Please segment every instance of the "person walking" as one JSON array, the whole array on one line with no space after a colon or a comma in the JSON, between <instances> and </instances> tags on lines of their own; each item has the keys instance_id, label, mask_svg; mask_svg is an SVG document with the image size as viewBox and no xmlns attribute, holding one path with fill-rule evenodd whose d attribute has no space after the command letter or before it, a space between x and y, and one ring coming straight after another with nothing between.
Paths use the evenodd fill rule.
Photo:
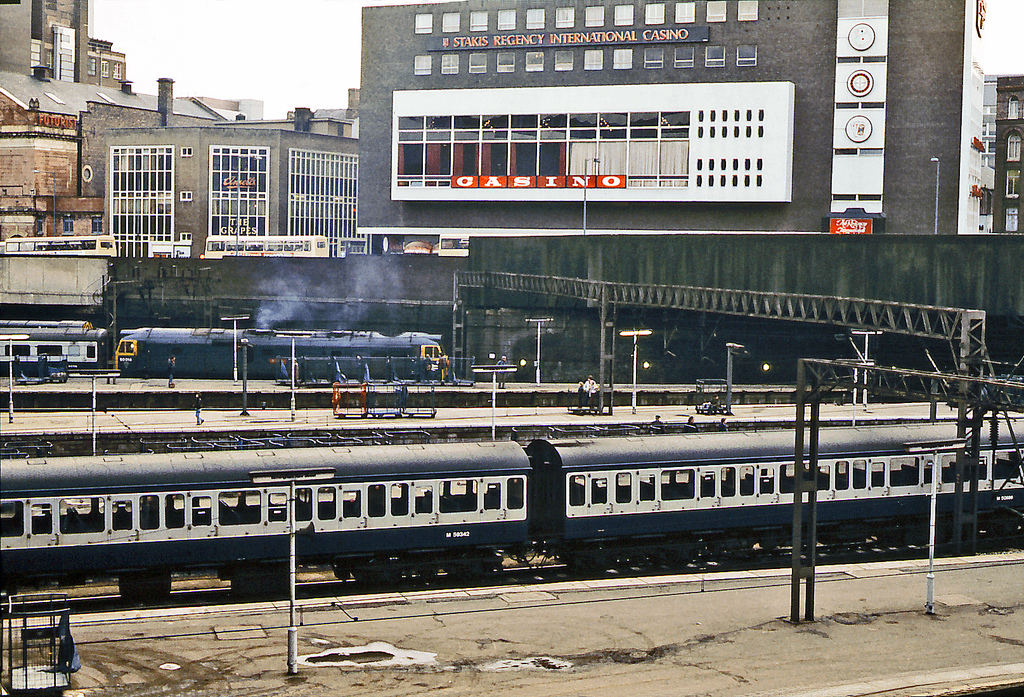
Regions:
<instances>
[{"instance_id":1,"label":"person walking","mask_svg":"<svg viewBox=\"0 0 1024 697\"><path fill-rule=\"evenodd\" d=\"M176 355L172 353L167 362L168 368L168 388L175 388L174 379L174 372L176 365Z\"/></svg>"},{"instance_id":2,"label":"person walking","mask_svg":"<svg viewBox=\"0 0 1024 697\"><path fill-rule=\"evenodd\" d=\"M202 424L205 420L201 418L202 402L202 398L200 393L196 393L194 406L197 426Z\"/></svg>"}]
</instances>

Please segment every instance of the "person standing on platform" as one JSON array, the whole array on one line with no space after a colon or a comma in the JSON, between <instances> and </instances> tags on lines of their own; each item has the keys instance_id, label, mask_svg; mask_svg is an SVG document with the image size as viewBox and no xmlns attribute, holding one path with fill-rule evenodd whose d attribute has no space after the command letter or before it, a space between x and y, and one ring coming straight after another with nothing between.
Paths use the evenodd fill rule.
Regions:
<instances>
[{"instance_id":1,"label":"person standing on platform","mask_svg":"<svg viewBox=\"0 0 1024 697\"><path fill-rule=\"evenodd\" d=\"M202 424L205 420L201 418L202 402L202 398L200 393L196 393L194 406L197 426Z\"/></svg>"},{"instance_id":2,"label":"person standing on platform","mask_svg":"<svg viewBox=\"0 0 1024 697\"><path fill-rule=\"evenodd\" d=\"M588 396L588 407L592 410L598 409L598 396L600 389L592 375L588 375L587 379L584 384L584 388Z\"/></svg>"},{"instance_id":3,"label":"person standing on platform","mask_svg":"<svg viewBox=\"0 0 1024 697\"><path fill-rule=\"evenodd\" d=\"M498 387L504 390L506 379L507 373L503 372L498 374ZM507 366L508 364L507 357L503 354L498 361L496 365L501 366Z\"/></svg>"},{"instance_id":4,"label":"person standing on platform","mask_svg":"<svg viewBox=\"0 0 1024 697\"><path fill-rule=\"evenodd\" d=\"M175 388L174 379L174 372L176 365L176 355L172 353L167 362L168 368L168 388Z\"/></svg>"},{"instance_id":5,"label":"person standing on platform","mask_svg":"<svg viewBox=\"0 0 1024 697\"><path fill-rule=\"evenodd\" d=\"M695 419L693 415L689 416L687 421L683 428L684 432L697 432L698 428L695 422Z\"/></svg>"}]
</instances>

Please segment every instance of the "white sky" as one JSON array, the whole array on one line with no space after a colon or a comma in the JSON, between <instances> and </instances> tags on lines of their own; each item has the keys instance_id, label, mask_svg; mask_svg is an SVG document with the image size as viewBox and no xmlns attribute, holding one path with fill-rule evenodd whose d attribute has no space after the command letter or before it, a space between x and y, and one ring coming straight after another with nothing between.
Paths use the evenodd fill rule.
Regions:
<instances>
[{"instance_id":1,"label":"white sky","mask_svg":"<svg viewBox=\"0 0 1024 697\"><path fill-rule=\"evenodd\" d=\"M156 78L169 77L175 80L175 96L206 96L226 99L255 98L265 103L265 118L283 118L293 107L344 108L347 104L347 89L359 86L361 8L365 5L404 4L403 0L262 0L92 0L92 37L113 42L114 49L126 54L128 76L137 92L156 95ZM986 74L1024 74L1024 52L1020 46L1020 30L1024 25L1024 0L988 0L984 53L979 59Z\"/></svg>"}]
</instances>

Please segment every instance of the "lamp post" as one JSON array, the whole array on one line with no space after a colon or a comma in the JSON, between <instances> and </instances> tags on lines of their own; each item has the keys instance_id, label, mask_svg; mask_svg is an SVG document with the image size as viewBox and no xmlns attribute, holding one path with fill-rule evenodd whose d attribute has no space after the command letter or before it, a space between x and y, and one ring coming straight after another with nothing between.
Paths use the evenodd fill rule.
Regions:
<instances>
[{"instance_id":1,"label":"lamp post","mask_svg":"<svg viewBox=\"0 0 1024 697\"><path fill-rule=\"evenodd\" d=\"M600 163L600 160L596 158L589 158L584 161L584 176L582 220L582 227L584 237L587 233L587 190L589 187L589 166L592 161L595 166L595 172Z\"/></svg>"},{"instance_id":2,"label":"lamp post","mask_svg":"<svg viewBox=\"0 0 1024 697\"><path fill-rule=\"evenodd\" d=\"M637 341L639 336L648 336L652 334L652 330L648 329L635 329L631 330L624 330L619 332L620 337L632 337L633 341L632 364L632 414L636 414L637 398L637 361L638 345Z\"/></svg>"},{"instance_id":3,"label":"lamp post","mask_svg":"<svg viewBox=\"0 0 1024 697\"><path fill-rule=\"evenodd\" d=\"M939 183L940 161L939 157L932 157L930 161L935 163L935 181L934 224L934 233L932 234L938 235L938 216L939 194Z\"/></svg>"},{"instance_id":4,"label":"lamp post","mask_svg":"<svg viewBox=\"0 0 1024 697\"><path fill-rule=\"evenodd\" d=\"M92 434L92 453L94 457L97 453L97 438L96 415L97 405L96 378L116 378L120 376L120 371L110 371L102 369L96 370L90 370L86 369L68 373L69 377L87 377L91 378L92 384L91 428Z\"/></svg>"},{"instance_id":5,"label":"lamp post","mask_svg":"<svg viewBox=\"0 0 1024 697\"><path fill-rule=\"evenodd\" d=\"M250 415L247 409L247 371L249 342L248 338L243 337L241 341L243 355L242 378L242 410L239 416L248 416Z\"/></svg>"},{"instance_id":6,"label":"lamp post","mask_svg":"<svg viewBox=\"0 0 1024 697\"><path fill-rule=\"evenodd\" d=\"M526 323L533 322L537 323L536 366L536 385L541 385L541 370L540 366L541 358L541 330L543 323L553 321L553 318L525 318Z\"/></svg>"},{"instance_id":7,"label":"lamp post","mask_svg":"<svg viewBox=\"0 0 1024 697\"><path fill-rule=\"evenodd\" d=\"M746 351L745 345L730 342L726 344L727 352L727 374L726 397L726 413L732 416L732 397L733 375L733 359L734 355L744 355Z\"/></svg>"},{"instance_id":8,"label":"lamp post","mask_svg":"<svg viewBox=\"0 0 1024 697\"><path fill-rule=\"evenodd\" d=\"M290 377L290 411L291 413L290 418L293 423L296 419L296 375L295 377L296 367L295 340L298 337L307 337L313 335L309 332L297 331L281 331L276 334L283 336L291 337L291 357L290 362L291 364L289 373Z\"/></svg>"},{"instance_id":9,"label":"lamp post","mask_svg":"<svg viewBox=\"0 0 1024 697\"><path fill-rule=\"evenodd\" d=\"M492 365L476 365L472 366L472 371L477 374L491 374L492 378L492 441L496 439L496 425L495 420L496 404L497 382L497 373L508 374L516 372L517 368L514 366L496 364Z\"/></svg>"},{"instance_id":10,"label":"lamp post","mask_svg":"<svg viewBox=\"0 0 1024 697\"><path fill-rule=\"evenodd\" d=\"M250 319L250 315L240 315L220 317L220 321L231 321L233 325L233 384L238 385L238 361L237 363L238 347L237 322Z\"/></svg>"},{"instance_id":11,"label":"lamp post","mask_svg":"<svg viewBox=\"0 0 1024 697\"><path fill-rule=\"evenodd\" d=\"M850 339L851 343L861 362L865 368L864 373L863 405L866 412L868 404L868 374L866 368L873 366L874 362L869 357L869 338L873 335L879 335L883 332L875 330L852 330L851 334L857 336L863 336L864 340L863 352L851 335ZM854 407L856 407L857 397L857 389L854 387L853 400ZM855 368L854 380L854 384L858 384L858 370Z\"/></svg>"},{"instance_id":12,"label":"lamp post","mask_svg":"<svg viewBox=\"0 0 1024 697\"><path fill-rule=\"evenodd\" d=\"M13 396L14 392L13 365L14 361L13 348L13 340L22 341L30 339L28 334L5 334L0 336L0 341L5 340L8 342L8 349L7 353L9 369L9 410L9 423L13 423L14 419Z\"/></svg>"}]
</instances>

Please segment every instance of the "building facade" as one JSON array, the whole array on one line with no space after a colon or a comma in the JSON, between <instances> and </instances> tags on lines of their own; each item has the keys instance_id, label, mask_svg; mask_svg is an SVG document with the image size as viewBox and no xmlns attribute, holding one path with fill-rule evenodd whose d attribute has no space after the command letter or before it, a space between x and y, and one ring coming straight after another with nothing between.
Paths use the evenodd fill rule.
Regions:
<instances>
[{"instance_id":1,"label":"building facade","mask_svg":"<svg viewBox=\"0 0 1024 697\"><path fill-rule=\"evenodd\" d=\"M21 0L20 2L0 4L0 71L30 73L35 67L46 66L54 79L67 82L85 82L90 52L89 37L89 0Z\"/></svg>"},{"instance_id":2,"label":"building facade","mask_svg":"<svg viewBox=\"0 0 1024 697\"><path fill-rule=\"evenodd\" d=\"M1020 233L1021 229L1019 220L1021 205L1021 146L1024 135L1024 76L999 76L997 83L995 145L996 157L993 193L993 232Z\"/></svg>"},{"instance_id":3,"label":"building facade","mask_svg":"<svg viewBox=\"0 0 1024 697\"><path fill-rule=\"evenodd\" d=\"M397 251L415 240L437 241L439 236L688 232L962 234L979 230L983 77L972 59L984 28L977 0L846 0L796 3L767 0L656 2L609 0L470 1L366 8L363 15L361 229L373 236L376 251Z\"/></svg>"}]
</instances>

